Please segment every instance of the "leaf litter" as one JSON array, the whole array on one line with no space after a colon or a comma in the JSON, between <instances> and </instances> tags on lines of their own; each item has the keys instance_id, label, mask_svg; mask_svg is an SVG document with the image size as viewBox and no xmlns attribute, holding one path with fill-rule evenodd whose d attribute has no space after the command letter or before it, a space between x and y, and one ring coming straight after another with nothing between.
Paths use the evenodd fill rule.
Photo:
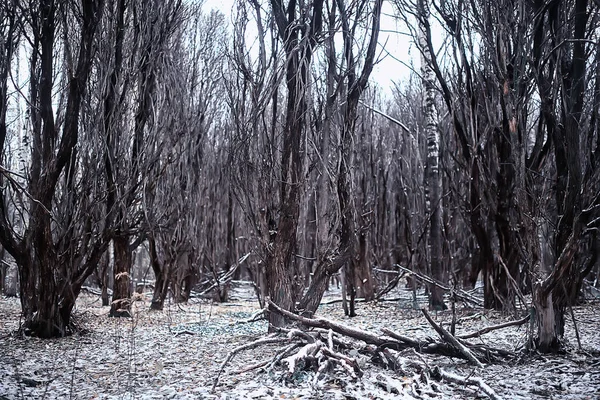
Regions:
<instances>
[{"instance_id":1,"label":"leaf litter","mask_svg":"<svg viewBox=\"0 0 600 400\"><path fill-rule=\"evenodd\" d=\"M411 349L392 353L400 368L393 372L363 351L364 344L336 334L336 340L350 344L343 356L356 361L363 375L355 380L342 368L336 367L321 375L308 365L298 365L291 374L285 361L272 362L284 345L274 343L239 352L227 363L215 389L211 390L223 362L234 349L266 336L267 322L253 319L260 310L248 287L229 303L219 304L195 298L187 304L166 304L163 311L149 311L149 293L133 304L133 318L108 318L109 307L102 307L97 296L83 294L78 301L75 317L86 332L59 339L18 338L14 333L18 328L20 313L18 298L0 299L0 399L337 399L468 399L489 397L476 382L481 381L501 399L599 399L600 392L600 303L591 302L573 309L583 348L579 352L576 342L568 353L558 355L525 354L521 351L528 338L528 324L495 330L472 341L515 352L517 356L512 361L484 365L483 369L471 366L466 361L433 354L421 354ZM436 338L436 333L420 311L408 300L412 294L399 289L395 302L357 303L357 317L346 318L339 303L323 304L316 315L361 329L377 332L384 328L414 339ZM519 318L487 310L457 306L456 335L470 332ZM452 318L451 310L431 314L436 322L448 329ZM565 337L575 341L573 321L567 321ZM426 296L417 297L420 306L426 306ZM323 302L340 296L334 290ZM436 375L435 370L448 374L445 380ZM469 383L453 382L451 377L461 378Z\"/></svg>"}]
</instances>

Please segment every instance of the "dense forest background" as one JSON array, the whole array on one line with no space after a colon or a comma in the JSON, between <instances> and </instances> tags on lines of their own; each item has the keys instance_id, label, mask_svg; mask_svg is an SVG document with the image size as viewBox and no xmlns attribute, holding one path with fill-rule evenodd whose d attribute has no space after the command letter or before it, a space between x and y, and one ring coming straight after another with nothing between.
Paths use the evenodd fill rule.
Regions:
<instances>
[{"instance_id":1,"label":"dense forest background","mask_svg":"<svg viewBox=\"0 0 600 400\"><path fill-rule=\"evenodd\" d=\"M186 301L193 289L225 302L230 279L252 279L261 305L268 298L284 309L312 316L333 277L341 280L346 315L355 315L354 300L382 298L408 270L425 277L431 309L442 309L465 288L482 281L486 308L510 311L521 305L530 309L538 332L530 345L544 351L558 350L568 308L580 300L584 287L598 286L598 226L600 222L600 4L598 0L392 1L394 15L405 28L418 56L411 78L387 92L370 83L374 65L384 56L379 39L383 0L239 0L229 18L198 3L175 0L26 1L6 0L0 4L0 242L2 246L2 285L21 299L24 333L44 337L64 336L72 331L71 313L84 285L98 285L112 316L127 316L136 283L153 281L152 309L161 309L170 292L176 301ZM288 322L280 313L268 314L274 328Z\"/></svg>"}]
</instances>

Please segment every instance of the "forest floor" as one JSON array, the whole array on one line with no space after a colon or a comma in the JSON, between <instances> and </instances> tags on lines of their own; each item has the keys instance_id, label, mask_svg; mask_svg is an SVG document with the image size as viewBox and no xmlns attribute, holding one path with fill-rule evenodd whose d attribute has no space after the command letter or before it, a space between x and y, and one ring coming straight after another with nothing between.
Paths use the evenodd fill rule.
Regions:
<instances>
[{"instance_id":1,"label":"forest floor","mask_svg":"<svg viewBox=\"0 0 600 400\"><path fill-rule=\"evenodd\" d=\"M272 358L278 347L271 344L240 352L226 366L215 391L211 390L221 364L231 350L266 335L266 321L244 322L260 308L250 290L237 288L229 303L221 304L195 299L184 305L168 304L163 312L149 311L149 294L135 303L133 318L112 319L107 316L110 307L102 307L98 297L86 294L80 297L75 315L78 322L88 332L61 339L16 338L20 315L19 300L14 298L0 298L0 399L342 399L468 399L488 397L476 386L434 380L423 373L433 366L464 377L481 378L501 399L600 399L600 303L596 301L572 308L583 348L579 351L572 319L567 322L566 333L571 349L562 355L525 354L521 351L528 337L528 324L493 331L479 338L488 345L516 352L518 356L509 362L486 365L482 368L472 367L462 360L407 351L397 354L405 367L403 373L382 369L358 351L352 349L349 355L357 360L364 374L359 380L353 380L341 371L332 371L328 377L315 382L313 371L289 375L284 366L248 370L253 365ZM380 334L382 326L409 337L421 338L438 336L420 311L414 308L411 293L400 289L389 295L400 297L395 301L357 304L357 317L345 318L340 302L322 305L316 315ZM457 305L457 334L516 319L516 317ZM437 322L448 326L452 318L450 310L431 314ZM426 298L422 295L417 298L421 306L426 306ZM339 293L333 292L325 300L338 299Z\"/></svg>"}]
</instances>

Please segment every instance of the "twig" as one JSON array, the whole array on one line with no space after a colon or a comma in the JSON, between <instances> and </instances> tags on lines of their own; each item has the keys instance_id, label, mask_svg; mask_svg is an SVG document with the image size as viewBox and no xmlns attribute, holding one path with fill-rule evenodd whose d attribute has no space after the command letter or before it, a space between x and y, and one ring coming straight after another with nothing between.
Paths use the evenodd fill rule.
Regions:
<instances>
[{"instance_id":1,"label":"twig","mask_svg":"<svg viewBox=\"0 0 600 400\"><path fill-rule=\"evenodd\" d=\"M235 324L244 324L251 323L264 319L264 310L260 309L262 310L258 310L252 314L249 318L235 321Z\"/></svg>"},{"instance_id":2,"label":"twig","mask_svg":"<svg viewBox=\"0 0 600 400\"><path fill-rule=\"evenodd\" d=\"M343 302L343 299L333 299L331 300L325 301L320 303L320 305L329 305ZM363 298L356 298L355 301L357 303L361 302L365 302L367 301Z\"/></svg>"},{"instance_id":3,"label":"twig","mask_svg":"<svg viewBox=\"0 0 600 400\"><path fill-rule=\"evenodd\" d=\"M276 365L279 363L285 358L290 355L291 355L292 352L301 347L301 343L291 343L291 344L285 347L276 354L269 362L269 369L274 368L272 367Z\"/></svg>"},{"instance_id":4,"label":"twig","mask_svg":"<svg viewBox=\"0 0 600 400\"><path fill-rule=\"evenodd\" d=\"M31 200L38 205L58 224L59 222L54 216L51 212L41 201L37 199L31 194L27 191L28 190L10 176L11 174L19 177L24 178L23 176L17 173L11 171L1 166L0 167L0 172L6 177L9 182L15 186L20 190Z\"/></svg>"},{"instance_id":5,"label":"twig","mask_svg":"<svg viewBox=\"0 0 600 400\"><path fill-rule=\"evenodd\" d=\"M358 362L353 358L348 357L342 354L329 349L325 347L321 348L321 353L325 355L335 359L339 361L354 379L358 377L362 377L363 373L360 369Z\"/></svg>"},{"instance_id":6,"label":"twig","mask_svg":"<svg viewBox=\"0 0 600 400\"><path fill-rule=\"evenodd\" d=\"M465 356L468 361L472 364L478 367L483 367L483 364L472 354L468 348L461 343L452 335L447 331L436 323L433 320L424 307L422 311L428 321L440 336L444 340L445 340L451 344L461 353Z\"/></svg>"},{"instance_id":7,"label":"twig","mask_svg":"<svg viewBox=\"0 0 600 400\"><path fill-rule=\"evenodd\" d=\"M418 279L427 283L435 285L443 290L447 291L451 291L451 288L440 283L429 277L409 269L400 265L398 265L399 268L413 275ZM457 289L453 292L456 297L468 302L472 303L478 306L483 306L483 301L471 295L463 290Z\"/></svg>"},{"instance_id":8,"label":"twig","mask_svg":"<svg viewBox=\"0 0 600 400\"><path fill-rule=\"evenodd\" d=\"M523 307L527 308L527 303L524 296L521 292L519 286L513 277L509 270L507 266L500 255L496 253L496 256L510 282L516 292L517 296L522 303Z\"/></svg>"},{"instance_id":9,"label":"twig","mask_svg":"<svg viewBox=\"0 0 600 400\"><path fill-rule=\"evenodd\" d=\"M404 299L401 297L395 297L393 298L377 298L376 301L379 302L397 302ZM325 301L320 303L320 305L329 305L343 302L343 299L333 299L331 300ZM355 302L359 303L366 302L365 298L357 298L356 297Z\"/></svg>"}]
</instances>

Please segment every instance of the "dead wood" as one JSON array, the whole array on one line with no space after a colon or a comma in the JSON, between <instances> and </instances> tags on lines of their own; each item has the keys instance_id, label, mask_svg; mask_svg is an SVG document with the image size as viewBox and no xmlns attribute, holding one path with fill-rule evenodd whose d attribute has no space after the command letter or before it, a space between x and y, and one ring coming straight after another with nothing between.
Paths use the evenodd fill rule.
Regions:
<instances>
[{"instance_id":1,"label":"dead wood","mask_svg":"<svg viewBox=\"0 0 600 400\"><path fill-rule=\"evenodd\" d=\"M253 349L262 345L288 343L285 347L277 350L276 355L270 360L255 363L240 370L236 373L241 373L260 368L271 368L279 363L287 365L287 377L291 378L299 369L312 369L317 372L314 379L316 384L320 377L337 365L354 380L360 378L363 374L356 360L336 351L333 344L337 342L333 330L328 330L326 339L322 340L321 332L310 333L295 329L278 328L276 332L247 344L237 347L231 351L221 365L213 384L212 391L214 392L218 384L220 377L226 366L233 358L237 354L245 350ZM341 348L347 348L346 343ZM280 336L285 333L285 337Z\"/></svg>"},{"instance_id":2,"label":"dead wood","mask_svg":"<svg viewBox=\"0 0 600 400\"><path fill-rule=\"evenodd\" d=\"M316 328L330 329L337 333L372 344L380 346L390 343L390 339L373 333L345 325L333 322L322 318L309 318L298 315L283 309L274 303L269 299L267 299L270 311L274 311L300 323L305 326Z\"/></svg>"},{"instance_id":3,"label":"dead wood","mask_svg":"<svg viewBox=\"0 0 600 400\"><path fill-rule=\"evenodd\" d=\"M419 341L397 333L390 330L386 328L381 328L382 332L391 337L400 341L410 344L413 348L417 348L423 344L423 343Z\"/></svg>"},{"instance_id":4,"label":"dead wood","mask_svg":"<svg viewBox=\"0 0 600 400\"><path fill-rule=\"evenodd\" d=\"M382 351L388 347L398 351L412 348L421 353L442 355L450 357L465 359L478 366L482 366L478 358L473 355L467 347L472 347L481 355L479 358L488 361L496 361L513 355L512 353L480 345L463 344L446 331L442 330L454 339L454 342L442 334L443 342L436 342L432 340L419 341L393 332L387 329L381 331L386 335L380 335L364 330L359 329L322 318L307 318L282 309L267 298L268 307L271 312L277 312L307 327L325 329L375 346L375 348L367 350L374 356L379 357L382 364L389 366L389 361Z\"/></svg>"},{"instance_id":5,"label":"dead wood","mask_svg":"<svg viewBox=\"0 0 600 400\"><path fill-rule=\"evenodd\" d=\"M380 298L376 296L376 302L397 302L401 300L403 300L404 299L400 297L388 298ZM330 305L340 303L341 303L345 300L341 299L332 299L327 301L323 301L319 304L321 305ZM362 303L367 302L365 298L356 298L355 301L357 303Z\"/></svg>"},{"instance_id":6,"label":"dead wood","mask_svg":"<svg viewBox=\"0 0 600 400\"><path fill-rule=\"evenodd\" d=\"M521 319L491 326L483 328L475 332L459 335L454 336L459 339L464 339L475 338L490 332L508 327L515 326L520 326L528 322L531 316L527 315L527 316Z\"/></svg>"},{"instance_id":7,"label":"dead wood","mask_svg":"<svg viewBox=\"0 0 600 400\"><path fill-rule=\"evenodd\" d=\"M471 351L451 334L435 322L428 313L426 309L423 308L422 311L425 317L432 326L440 336L444 340L448 342L453 346L472 364L478 367L483 367L483 364L475 357Z\"/></svg>"},{"instance_id":8,"label":"dead wood","mask_svg":"<svg viewBox=\"0 0 600 400\"><path fill-rule=\"evenodd\" d=\"M311 359L318 360L318 354L324 344L320 341L315 341L312 343L307 344L300 349L297 353L290 356L282 360L284 363L288 364L288 372L290 376L296 371L297 365L301 362L310 362Z\"/></svg>"},{"instance_id":9,"label":"dead wood","mask_svg":"<svg viewBox=\"0 0 600 400\"><path fill-rule=\"evenodd\" d=\"M321 349L321 353L326 356L332 358L336 360L346 369L350 376L351 376L355 379L358 377L362 377L363 374L356 359L352 358L340 353L336 352L332 349L331 349L325 347Z\"/></svg>"},{"instance_id":10,"label":"dead wood","mask_svg":"<svg viewBox=\"0 0 600 400\"><path fill-rule=\"evenodd\" d=\"M249 372L256 369L262 368L270 364L271 360L266 360L259 362L245 367L239 370L234 372L236 375L244 373Z\"/></svg>"},{"instance_id":11,"label":"dead wood","mask_svg":"<svg viewBox=\"0 0 600 400\"><path fill-rule=\"evenodd\" d=\"M212 391L214 392L218 384L219 379L225 367L231 360L236 355L240 352L246 350L255 348L262 345L269 344L285 343L290 339L284 338L273 335L269 335L269 336L255 340L256 341L239 346L232 350L223 362L220 367L212 387Z\"/></svg>"},{"instance_id":12,"label":"dead wood","mask_svg":"<svg viewBox=\"0 0 600 400\"><path fill-rule=\"evenodd\" d=\"M487 395L490 399L495 400L499 400L501 399L490 386L485 383L482 378L476 377L464 377L445 371L437 366L431 371L431 376L438 379L442 379L450 382L459 384L464 385L477 385L481 391Z\"/></svg>"}]
</instances>

